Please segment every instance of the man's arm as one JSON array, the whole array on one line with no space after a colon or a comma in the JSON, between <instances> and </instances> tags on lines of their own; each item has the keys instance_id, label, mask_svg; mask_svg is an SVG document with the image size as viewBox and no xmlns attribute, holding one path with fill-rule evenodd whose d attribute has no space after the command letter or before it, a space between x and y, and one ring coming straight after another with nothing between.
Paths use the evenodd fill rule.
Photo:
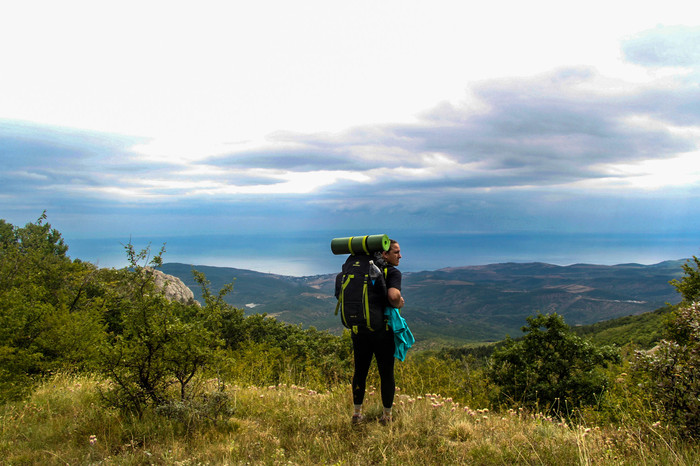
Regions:
<instances>
[{"instance_id":1,"label":"man's arm","mask_svg":"<svg viewBox=\"0 0 700 466\"><path fill-rule=\"evenodd\" d=\"M387 291L387 296L389 304L393 307L398 308L402 308L404 305L404 300L399 289L391 287Z\"/></svg>"},{"instance_id":2,"label":"man's arm","mask_svg":"<svg viewBox=\"0 0 700 466\"><path fill-rule=\"evenodd\" d=\"M386 281L387 291L387 300L389 305L396 308L402 308L404 305L404 300L401 294L401 287L402 275L400 271L394 267L389 267L387 271Z\"/></svg>"}]
</instances>

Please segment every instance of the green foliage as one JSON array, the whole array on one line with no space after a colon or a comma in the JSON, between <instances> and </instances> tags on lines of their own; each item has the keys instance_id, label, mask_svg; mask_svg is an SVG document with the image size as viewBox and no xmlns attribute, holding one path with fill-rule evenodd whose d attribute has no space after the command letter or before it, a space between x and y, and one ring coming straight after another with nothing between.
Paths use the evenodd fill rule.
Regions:
<instances>
[{"instance_id":1,"label":"green foliage","mask_svg":"<svg viewBox=\"0 0 700 466\"><path fill-rule=\"evenodd\" d=\"M131 268L121 271L119 275L116 311L111 312L114 331L101 351L100 370L114 382L114 388L109 394L110 400L116 405L140 415L146 406L158 406L170 402L175 396L181 400L191 399L195 394L190 382L218 357L217 349L221 345L217 335L220 316L217 300L211 299L204 309L197 304L187 305L167 300L164 295L164 290L155 288L153 269L140 264L149 258L149 247L137 253L129 243L125 248L129 258ZM147 263L151 266L158 266L162 261L163 249ZM179 387L175 395L171 389L173 383Z\"/></svg>"},{"instance_id":2,"label":"green foliage","mask_svg":"<svg viewBox=\"0 0 700 466\"><path fill-rule=\"evenodd\" d=\"M505 342L503 341L499 341L501 342L476 345L475 344L458 347L442 347L437 353L439 358L458 360L467 358L475 362L481 367L485 367L495 350L504 346Z\"/></svg>"},{"instance_id":3,"label":"green foliage","mask_svg":"<svg viewBox=\"0 0 700 466\"><path fill-rule=\"evenodd\" d=\"M233 341L226 339L227 345L231 350L226 369L229 378L243 384L268 385L281 383L302 384L318 389L326 389L348 381L352 373L352 345L348 332L339 337L314 328L302 329L301 327L280 322L263 314L254 314L242 319L239 329L235 333L241 339ZM224 326L230 336L232 326L224 319Z\"/></svg>"},{"instance_id":4,"label":"green foliage","mask_svg":"<svg viewBox=\"0 0 700 466\"><path fill-rule=\"evenodd\" d=\"M507 337L505 346L494 351L488 373L491 380L500 387L500 401L510 401L533 407L537 406L559 412L566 412L577 406L595 404L609 383L602 369L610 362L619 362L619 353L610 347L598 347L575 335L561 317L555 313L545 315L539 314L527 318L528 325L521 329L527 334L518 342Z\"/></svg>"},{"instance_id":5,"label":"green foliage","mask_svg":"<svg viewBox=\"0 0 700 466\"><path fill-rule=\"evenodd\" d=\"M351 347L349 338L336 337L328 333L286 324L260 313L245 317L243 311L226 303L225 298L234 284L227 285L215 294L210 288L210 283L202 273L193 270L193 275L201 290L204 306L167 302L161 290L155 289L151 268L139 264L149 258L149 250L136 253L130 244L126 248L131 267L108 275L114 293L104 307L111 336L102 353L101 371L116 384L109 398L116 405L141 415L148 406L156 406L164 412L182 413L208 403L196 398L200 394L193 383L201 380L207 371L229 382L252 384L302 383L319 388L329 388L348 378L351 365ZM157 266L161 262L162 249L148 264Z\"/></svg>"},{"instance_id":6,"label":"green foliage","mask_svg":"<svg viewBox=\"0 0 700 466\"><path fill-rule=\"evenodd\" d=\"M632 315L604 321L591 325L574 327L573 331L578 335L589 339L596 344L605 345L615 345L620 347L631 344L644 349L649 349L656 345L665 335L667 322L675 306L668 305L654 311L636 315Z\"/></svg>"},{"instance_id":7,"label":"green foliage","mask_svg":"<svg viewBox=\"0 0 700 466\"><path fill-rule=\"evenodd\" d=\"M426 352L410 353L405 361L396 365L396 381L402 393L439 394L469 406L489 406L489 393L495 388L485 375L484 363L470 355L455 359L443 357L440 353L428 351ZM378 374L373 369L374 383L379 384Z\"/></svg>"},{"instance_id":8,"label":"green foliage","mask_svg":"<svg viewBox=\"0 0 700 466\"><path fill-rule=\"evenodd\" d=\"M669 327L670 340L662 340L658 347L650 352L639 352L635 370L648 374L646 386L667 420L678 427L680 432L685 435L696 436L700 433L700 302L680 306L675 312Z\"/></svg>"},{"instance_id":9,"label":"green foliage","mask_svg":"<svg viewBox=\"0 0 700 466\"><path fill-rule=\"evenodd\" d=\"M692 436L700 435L700 358L700 283L700 259L693 256L694 267L690 260L683 265L684 276L679 280L672 280L671 283L683 297L683 301L674 311L666 329L668 338L661 341L657 347L648 352L638 352L635 367L636 372L646 376L644 385L652 396L656 405L667 421L678 427L681 434Z\"/></svg>"},{"instance_id":10,"label":"green foliage","mask_svg":"<svg viewBox=\"0 0 700 466\"><path fill-rule=\"evenodd\" d=\"M226 303L225 297L232 289L232 284L226 285L215 296L210 289L210 283L201 272L193 271L195 278L201 289L203 299L208 313L215 311L218 315L218 333L228 353L220 368L229 378L238 382L263 385L283 383L301 383L318 388L328 388L349 377L351 362L351 345L349 336L338 337L326 332L319 331L312 327L305 330L299 325L292 325L281 322L264 314L254 314L246 317L243 310L234 307Z\"/></svg>"},{"instance_id":11,"label":"green foliage","mask_svg":"<svg viewBox=\"0 0 700 466\"><path fill-rule=\"evenodd\" d=\"M649 423L643 426L619 424L581 425L567 423L526 410L487 411L480 406L464 407L438 394L420 395L403 392L397 395L393 423L386 427L375 421L382 408L377 394L368 397L367 421L359 426L350 424L351 400L347 387L320 392L297 386L246 387L228 386L218 396L191 407L176 403L145 412L141 417L130 416L100 404L99 389L107 383L97 377L57 375L41 384L25 401L0 406L0 463L10 465L106 464L110 465L173 464L250 464L261 465L292 464L368 464L425 465L452 464L497 465L696 465L700 460L700 447L697 442L680 438L664 427Z\"/></svg>"},{"instance_id":12,"label":"green foliage","mask_svg":"<svg viewBox=\"0 0 700 466\"><path fill-rule=\"evenodd\" d=\"M97 271L91 264L71 260L66 254L68 249L59 232L46 223L46 213L36 221L20 229L0 219L0 400L22 396L37 378L51 371L68 366L73 370L88 367L94 358L94 350L102 339L101 302L95 299L90 290Z\"/></svg>"},{"instance_id":13,"label":"green foliage","mask_svg":"<svg viewBox=\"0 0 700 466\"><path fill-rule=\"evenodd\" d=\"M181 406L184 400L195 406L200 383L208 373L253 383L304 383L322 389L349 380L352 364L350 336L338 337L326 332L285 324L264 315L244 316L244 312L226 303L225 299L233 285L227 285L215 293L203 273L192 271L205 305L170 302L154 284L153 268L161 265L164 248L151 258L150 247L137 252L131 244L124 246L130 266L123 269L99 269L92 264L70 260L61 235L48 224L44 213L37 221L19 229L0 219L0 401L19 397L27 393L35 381L53 371L93 370L109 377L113 384L107 396L116 405L139 414L148 406Z\"/></svg>"},{"instance_id":14,"label":"green foliage","mask_svg":"<svg viewBox=\"0 0 700 466\"><path fill-rule=\"evenodd\" d=\"M694 267L689 259L682 267L685 275L679 280L674 279L670 282L683 297L684 302L689 303L700 301L700 260L695 256L693 256Z\"/></svg>"}]
</instances>

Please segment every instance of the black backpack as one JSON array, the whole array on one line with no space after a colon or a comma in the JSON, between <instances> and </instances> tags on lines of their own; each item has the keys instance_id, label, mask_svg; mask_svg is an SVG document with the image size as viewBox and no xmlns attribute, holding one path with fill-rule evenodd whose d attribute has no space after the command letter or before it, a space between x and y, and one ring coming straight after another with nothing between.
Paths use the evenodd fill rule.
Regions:
<instances>
[{"instance_id":1,"label":"black backpack","mask_svg":"<svg viewBox=\"0 0 700 466\"><path fill-rule=\"evenodd\" d=\"M387 291L385 277L386 269L382 270L375 265L374 271L370 270L373 263L373 257L368 255L350 255L344 264L341 272L336 276L335 293L338 301L335 312L336 316L340 312L342 324L347 328L351 329L354 333L380 330L386 328L386 321L384 311L387 304Z\"/></svg>"}]
</instances>

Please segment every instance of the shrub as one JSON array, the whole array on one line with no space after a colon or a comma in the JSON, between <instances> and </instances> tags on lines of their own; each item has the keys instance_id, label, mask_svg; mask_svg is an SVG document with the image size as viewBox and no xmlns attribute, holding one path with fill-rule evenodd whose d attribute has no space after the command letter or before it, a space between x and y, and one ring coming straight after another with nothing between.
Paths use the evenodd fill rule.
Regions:
<instances>
[{"instance_id":1,"label":"shrub","mask_svg":"<svg viewBox=\"0 0 700 466\"><path fill-rule=\"evenodd\" d=\"M695 303L681 305L674 313L674 317L669 324L669 333L671 339L661 341L658 347L649 352L638 352L636 370L647 373L646 385L667 421L678 427L680 432L686 435L693 436L700 434L700 303Z\"/></svg>"},{"instance_id":2,"label":"shrub","mask_svg":"<svg viewBox=\"0 0 700 466\"><path fill-rule=\"evenodd\" d=\"M148 248L137 254L130 244L126 246L131 268L122 270L117 287L118 291L110 312L114 331L102 349L100 369L114 384L114 389L107 396L114 405L140 415L146 406L159 406L170 402L174 399L187 400L195 396L190 382L218 357L217 348L221 345L217 337L219 313L216 308L217 300L210 300L207 306L203 308L196 304L187 305L166 300L163 290L156 289L152 269L139 264L149 256ZM153 267L161 264L163 250L147 263ZM170 388L174 385L178 385L177 396Z\"/></svg>"},{"instance_id":3,"label":"shrub","mask_svg":"<svg viewBox=\"0 0 700 466\"><path fill-rule=\"evenodd\" d=\"M586 340L575 335L562 317L555 313L545 315L539 314L527 318L528 325L521 329L527 334L518 342L507 337L505 345L496 350L491 358L488 376L500 389L497 402L507 400L529 406L561 412L566 412L574 407L594 404L606 388L608 381L602 369L610 362L620 361L619 353L611 347L598 347Z\"/></svg>"}]
</instances>

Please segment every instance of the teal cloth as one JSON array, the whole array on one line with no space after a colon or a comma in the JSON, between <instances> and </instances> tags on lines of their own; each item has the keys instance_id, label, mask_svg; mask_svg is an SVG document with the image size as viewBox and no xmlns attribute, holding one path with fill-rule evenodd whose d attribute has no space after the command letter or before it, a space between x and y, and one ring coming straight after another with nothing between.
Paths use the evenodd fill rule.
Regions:
<instances>
[{"instance_id":1,"label":"teal cloth","mask_svg":"<svg viewBox=\"0 0 700 466\"><path fill-rule=\"evenodd\" d=\"M401 316L398 308L386 307L384 315L388 317L387 323L393 329L395 344L395 352L394 357L401 361L405 361L406 351L416 342L404 318Z\"/></svg>"}]
</instances>

